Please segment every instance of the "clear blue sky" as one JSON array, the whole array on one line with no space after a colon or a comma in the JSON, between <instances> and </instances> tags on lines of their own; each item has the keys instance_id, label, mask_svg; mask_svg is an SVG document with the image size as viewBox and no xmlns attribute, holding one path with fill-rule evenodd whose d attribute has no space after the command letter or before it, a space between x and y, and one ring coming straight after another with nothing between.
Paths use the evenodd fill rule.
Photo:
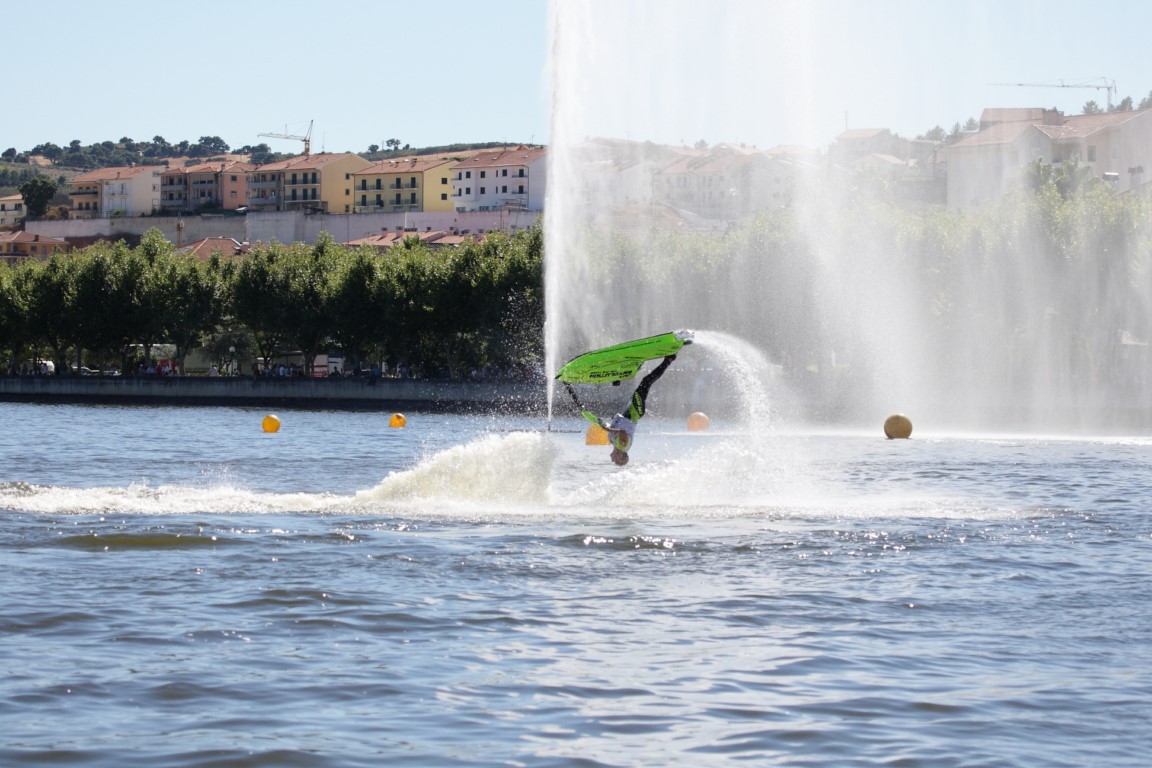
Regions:
<instances>
[{"instance_id":1,"label":"clear blue sky","mask_svg":"<svg viewBox=\"0 0 1152 768\"><path fill-rule=\"evenodd\" d=\"M258 137L261 132L303 133L314 119L313 150L360 151L391 138L416 146L478 141L549 142L552 86L549 0L433 0L411 1L201 0L197 3L115 0L99 3L62 0L49 6L12 2L3 10L7 61L18 73L0 124L0 148L28 149L44 140L59 144L163 136L170 142L216 134L234 147L265 141L279 151L298 151L299 143ZM1152 4L1130 0L948 0L554 0L573 5L571 66L556 75L582 93L573 132L675 143L741 141L765 148L784 143L828 144L843 128L885 127L907 137L974 117L986 106L1046 106L1076 114L1089 99L1105 106L1106 92L1087 88L1019 88L992 84L1116 81L1117 97L1144 98L1152 88L1146 45L1152 26Z\"/></svg>"}]
</instances>

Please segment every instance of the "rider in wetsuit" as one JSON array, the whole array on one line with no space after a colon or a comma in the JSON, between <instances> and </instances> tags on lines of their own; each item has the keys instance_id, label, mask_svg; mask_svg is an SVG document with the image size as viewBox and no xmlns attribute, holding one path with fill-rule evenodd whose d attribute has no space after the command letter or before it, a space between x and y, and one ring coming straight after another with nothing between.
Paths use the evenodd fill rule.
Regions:
<instances>
[{"instance_id":1,"label":"rider in wetsuit","mask_svg":"<svg viewBox=\"0 0 1152 768\"><path fill-rule=\"evenodd\" d=\"M577 407L585 417L607 430L613 449L611 455L613 462L620 466L627 464L629 457L628 452L632 444L637 423L645 413L645 404L649 389L654 382L659 379L675 359L677 355L669 355L663 359L662 363L645 376L632 394L627 410L627 414L618 413L609 421L599 418L583 407L571 385L565 382L568 391Z\"/></svg>"}]
</instances>

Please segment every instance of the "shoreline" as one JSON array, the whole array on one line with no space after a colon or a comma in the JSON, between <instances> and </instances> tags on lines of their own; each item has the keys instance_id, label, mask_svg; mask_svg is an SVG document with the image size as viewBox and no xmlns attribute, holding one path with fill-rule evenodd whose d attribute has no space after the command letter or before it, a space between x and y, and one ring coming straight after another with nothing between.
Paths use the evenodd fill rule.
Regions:
<instances>
[{"instance_id":1,"label":"shoreline","mask_svg":"<svg viewBox=\"0 0 1152 768\"><path fill-rule=\"evenodd\" d=\"M0 402L117 404L122 405L162 405L245 406L310 409L379 410L402 408L451 412L515 412L532 415L545 413L547 408L545 386L543 382L475 382L353 378L254 378L250 376L222 377L0 376Z\"/></svg>"}]
</instances>

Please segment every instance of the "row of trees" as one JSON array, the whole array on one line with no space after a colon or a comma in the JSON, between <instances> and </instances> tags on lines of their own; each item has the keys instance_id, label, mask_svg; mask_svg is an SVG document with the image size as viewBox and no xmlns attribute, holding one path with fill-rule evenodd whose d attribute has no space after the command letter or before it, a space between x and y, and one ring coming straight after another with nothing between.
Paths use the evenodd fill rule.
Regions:
<instances>
[{"instance_id":1,"label":"row of trees","mask_svg":"<svg viewBox=\"0 0 1152 768\"><path fill-rule=\"evenodd\" d=\"M217 136L204 136L195 142L184 140L172 144L157 134L151 141L136 141L126 136L115 142L108 140L86 145L76 138L63 147L50 142L42 143L23 153L12 146L0 153L0 158L12 162L27 162L30 156L45 157L57 166L85 170L113 166L124 166L132 164L158 164L170 158L190 158L200 160L232 152L227 142ZM273 162L289 155L273 152L266 143L237 148L236 153L250 155L253 162L262 163Z\"/></svg>"},{"instance_id":2,"label":"row of trees","mask_svg":"<svg viewBox=\"0 0 1152 768\"><path fill-rule=\"evenodd\" d=\"M388 360L419 364L457 376L461 366L534 367L543 357L542 237L539 229L511 234L493 233L481 243L434 251L414 236L382 255L372 248L339 245L324 233L315 244L257 246L241 259L215 255L206 262L179 252L155 228L144 235L138 247L101 243L79 251L0 269L0 348L10 365L32 359L53 359L59 372L95 362L102 368L113 362L127 373L159 343L174 345L180 370L189 351L200 346L221 363L228 356L275 359L286 351L301 352L309 372L317 353L338 347L354 365Z\"/></svg>"}]
</instances>

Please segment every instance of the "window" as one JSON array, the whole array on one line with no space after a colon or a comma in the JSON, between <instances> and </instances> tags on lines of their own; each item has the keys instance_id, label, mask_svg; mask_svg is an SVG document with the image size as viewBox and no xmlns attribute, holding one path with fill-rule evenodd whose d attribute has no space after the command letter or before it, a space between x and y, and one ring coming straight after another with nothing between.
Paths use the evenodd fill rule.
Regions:
<instances>
[{"instance_id":1,"label":"window","mask_svg":"<svg viewBox=\"0 0 1152 768\"><path fill-rule=\"evenodd\" d=\"M397 206L401 204L401 195L400 193L396 193L394 202Z\"/></svg>"},{"instance_id":2,"label":"window","mask_svg":"<svg viewBox=\"0 0 1152 768\"><path fill-rule=\"evenodd\" d=\"M446 193L442 193L440 198L443 202L448 200L448 194Z\"/></svg>"},{"instance_id":3,"label":"window","mask_svg":"<svg viewBox=\"0 0 1152 768\"><path fill-rule=\"evenodd\" d=\"M410 193L410 204L416 204L417 202L417 196L415 192Z\"/></svg>"},{"instance_id":4,"label":"window","mask_svg":"<svg viewBox=\"0 0 1152 768\"><path fill-rule=\"evenodd\" d=\"M471 187L467 187L465 193L466 194L470 195L472 194L472 190Z\"/></svg>"},{"instance_id":5,"label":"window","mask_svg":"<svg viewBox=\"0 0 1152 768\"><path fill-rule=\"evenodd\" d=\"M416 177L410 177L410 188L414 188L417 186L417 182Z\"/></svg>"},{"instance_id":6,"label":"window","mask_svg":"<svg viewBox=\"0 0 1152 768\"><path fill-rule=\"evenodd\" d=\"M486 176L486 171L482 170L481 172L480 170L480 178L485 178Z\"/></svg>"},{"instance_id":7,"label":"window","mask_svg":"<svg viewBox=\"0 0 1152 768\"><path fill-rule=\"evenodd\" d=\"M519 185L518 190L518 194L524 194L525 189L523 185Z\"/></svg>"},{"instance_id":8,"label":"window","mask_svg":"<svg viewBox=\"0 0 1152 768\"><path fill-rule=\"evenodd\" d=\"M366 195L362 195L361 198L361 203L360 201L361 206L366 206L367 204L367 199Z\"/></svg>"},{"instance_id":9,"label":"window","mask_svg":"<svg viewBox=\"0 0 1152 768\"><path fill-rule=\"evenodd\" d=\"M480 187L479 189L479 193L482 195L486 194L486 187Z\"/></svg>"},{"instance_id":10,"label":"window","mask_svg":"<svg viewBox=\"0 0 1152 768\"><path fill-rule=\"evenodd\" d=\"M507 185L503 185L501 188L501 193L507 193L508 189Z\"/></svg>"},{"instance_id":11,"label":"window","mask_svg":"<svg viewBox=\"0 0 1152 768\"><path fill-rule=\"evenodd\" d=\"M466 171L465 173L465 177L466 179L470 179L471 177L471 171Z\"/></svg>"},{"instance_id":12,"label":"window","mask_svg":"<svg viewBox=\"0 0 1152 768\"><path fill-rule=\"evenodd\" d=\"M234 184L238 180L236 175L231 175L230 179Z\"/></svg>"},{"instance_id":13,"label":"window","mask_svg":"<svg viewBox=\"0 0 1152 768\"><path fill-rule=\"evenodd\" d=\"M441 180L441 184L443 185L447 185L448 183L448 178L446 177L442 177Z\"/></svg>"},{"instance_id":14,"label":"window","mask_svg":"<svg viewBox=\"0 0 1152 768\"><path fill-rule=\"evenodd\" d=\"M233 191L230 191L230 198L232 199L236 199L237 197L237 193L235 190L231 190Z\"/></svg>"},{"instance_id":15,"label":"window","mask_svg":"<svg viewBox=\"0 0 1152 768\"><path fill-rule=\"evenodd\" d=\"M1096 162L1096 145L1089 145L1087 148L1087 158L1088 162Z\"/></svg>"},{"instance_id":16,"label":"window","mask_svg":"<svg viewBox=\"0 0 1152 768\"><path fill-rule=\"evenodd\" d=\"M525 169L522 168L518 170L518 176L522 178L523 177L525 177Z\"/></svg>"}]
</instances>

